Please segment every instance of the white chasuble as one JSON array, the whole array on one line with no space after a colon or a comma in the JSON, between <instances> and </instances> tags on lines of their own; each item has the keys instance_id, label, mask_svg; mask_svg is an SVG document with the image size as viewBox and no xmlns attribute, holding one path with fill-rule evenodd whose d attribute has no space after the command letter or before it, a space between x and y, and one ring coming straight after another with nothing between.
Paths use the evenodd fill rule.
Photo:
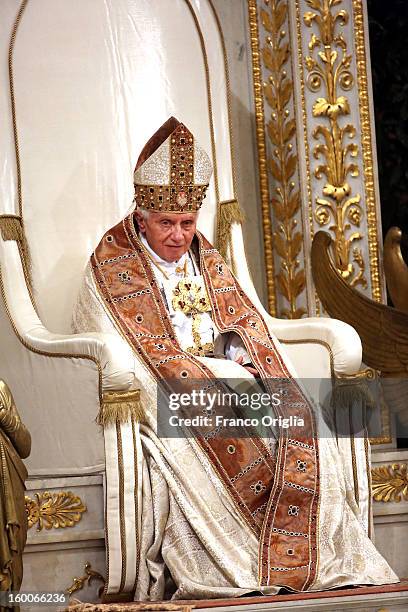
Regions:
<instances>
[{"instance_id":1,"label":"white chasuble","mask_svg":"<svg viewBox=\"0 0 408 612\"><path fill-rule=\"evenodd\" d=\"M141 402L145 415L143 422L111 425L104 430L107 468L106 517L109 530L109 581L108 592L133 591L136 600L187 599L237 596L256 591L266 594L279 592L279 585L261 586L258 573L258 538L241 515L204 451L193 438L158 438L157 433L157 383L148 368L137 356L133 355L132 387L141 389ZM319 476L321 491L317 522L317 571L310 591L330 589L357 584L383 584L397 582L398 578L377 550L367 534L368 504L362 510L357 504L351 474L351 455L344 452L325 423L317 406L315 415L319 436ZM73 316L74 332L96 331L112 334L119 333L96 286L91 267L89 265ZM197 361L207 366L216 378L253 379L247 371L231 359L196 356ZM192 328L185 322L179 325L171 318L177 337L184 346L192 341ZM223 334L217 336L213 325L200 327L203 345L210 341L209 330L211 326L215 345L224 346ZM186 254L187 269L190 276L200 276L193 256ZM123 497L118 494L118 483L121 477L125 484ZM364 440L356 440L356 449L364 448ZM237 347L226 346L232 356ZM185 260L176 264L184 270ZM160 272L154 270L158 282ZM130 350L124 341L124 350ZM132 468L128 463L133 456Z\"/></svg>"}]
</instances>

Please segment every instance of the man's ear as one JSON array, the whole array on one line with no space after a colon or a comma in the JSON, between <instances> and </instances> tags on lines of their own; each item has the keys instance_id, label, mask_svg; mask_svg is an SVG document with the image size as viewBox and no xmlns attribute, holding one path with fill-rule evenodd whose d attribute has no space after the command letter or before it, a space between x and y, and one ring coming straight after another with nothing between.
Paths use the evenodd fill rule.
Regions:
<instances>
[{"instance_id":1,"label":"man's ear","mask_svg":"<svg viewBox=\"0 0 408 612\"><path fill-rule=\"evenodd\" d=\"M136 219L139 229L142 233L145 233L146 229L145 222L145 220L143 216L139 211L135 211L135 215Z\"/></svg>"}]
</instances>

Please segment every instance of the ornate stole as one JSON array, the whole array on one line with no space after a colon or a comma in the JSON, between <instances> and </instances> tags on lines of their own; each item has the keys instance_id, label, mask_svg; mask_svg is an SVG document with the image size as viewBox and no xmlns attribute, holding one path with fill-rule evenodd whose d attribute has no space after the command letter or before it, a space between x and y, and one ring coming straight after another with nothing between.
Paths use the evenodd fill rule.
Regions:
<instances>
[{"instance_id":1,"label":"ornate stole","mask_svg":"<svg viewBox=\"0 0 408 612\"><path fill-rule=\"evenodd\" d=\"M211 303L213 320L220 332L234 331L241 337L254 365L260 373L266 389L270 390L270 379L284 379L288 381L284 406L273 407L277 416L302 418L304 422L300 438L297 427L281 429L275 458L259 436L229 438L207 435L197 437L197 441L205 452L235 504L237 510L259 538L259 581L262 586L279 585L296 590L307 590L313 583L316 572L316 524L319 499L318 484L318 454L317 435L312 408L295 381L291 377L269 333L265 322L243 291L219 254L201 234L197 233L200 267ZM185 379L200 380L206 385L214 381L214 375L192 355L182 350L178 343L151 266L138 239L132 213L104 236L91 258L96 283L112 316L125 338L149 368L156 380L170 380L177 375Z\"/></svg>"}]
</instances>

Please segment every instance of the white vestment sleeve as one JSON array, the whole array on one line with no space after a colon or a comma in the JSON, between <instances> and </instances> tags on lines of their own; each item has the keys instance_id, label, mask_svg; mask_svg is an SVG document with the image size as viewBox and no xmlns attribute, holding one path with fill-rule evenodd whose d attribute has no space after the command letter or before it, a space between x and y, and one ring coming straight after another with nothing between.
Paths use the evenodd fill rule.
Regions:
<instances>
[{"instance_id":1,"label":"white vestment sleeve","mask_svg":"<svg viewBox=\"0 0 408 612\"><path fill-rule=\"evenodd\" d=\"M239 335L233 332L229 332L227 341L226 341L224 350L226 358L235 362L238 358L243 357L243 361L241 365L246 365L252 362L246 350L242 340Z\"/></svg>"},{"instance_id":2,"label":"white vestment sleeve","mask_svg":"<svg viewBox=\"0 0 408 612\"><path fill-rule=\"evenodd\" d=\"M137 374L140 367L130 346L121 336L104 306L103 300L96 287L90 263L88 263L83 281L73 310L71 326L73 333L78 334L90 332L108 334L115 343L115 358L102 369L102 375L103 391L138 389L140 385Z\"/></svg>"}]
</instances>

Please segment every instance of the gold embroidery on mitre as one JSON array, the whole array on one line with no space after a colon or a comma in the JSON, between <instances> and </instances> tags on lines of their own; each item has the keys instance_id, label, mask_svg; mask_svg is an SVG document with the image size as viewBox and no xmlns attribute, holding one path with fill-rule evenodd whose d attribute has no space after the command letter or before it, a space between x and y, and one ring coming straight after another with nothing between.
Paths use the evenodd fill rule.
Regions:
<instances>
[{"instance_id":1,"label":"gold embroidery on mitre","mask_svg":"<svg viewBox=\"0 0 408 612\"><path fill-rule=\"evenodd\" d=\"M179 124L166 140L135 173L135 196L138 207L148 210L183 213L188 212L196 212L200 209L208 187L208 183L212 173L211 163L207 155L195 141L193 135L183 124ZM167 161L166 165L162 162Z\"/></svg>"}]
</instances>

